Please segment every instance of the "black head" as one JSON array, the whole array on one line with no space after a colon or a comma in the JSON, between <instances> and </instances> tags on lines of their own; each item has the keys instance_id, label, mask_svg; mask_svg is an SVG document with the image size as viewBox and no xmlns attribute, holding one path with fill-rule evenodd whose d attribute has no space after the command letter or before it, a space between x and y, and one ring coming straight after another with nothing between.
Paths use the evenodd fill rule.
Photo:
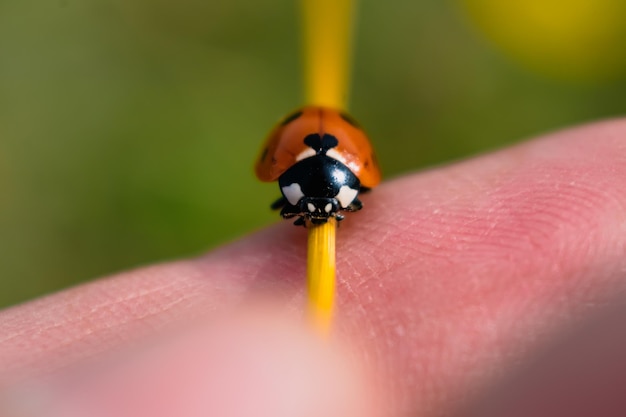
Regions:
<instances>
[{"instance_id":1,"label":"black head","mask_svg":"<svg viewBox=\"0 0 626 417\"><path fill-rule=\"evenodd\" d=\"M308 219L314 224L321 224L326 222L330 217L334 217L341 208L339 202L334 198L304 197L299 201L300 214L304 217Z\"/></svg>"},{"instance_id":2,"label":"black head","mask_svg":"<svg viewBox=\"0 0 626 417\"><path fill-rule=\"evenodd\" d=\"M324 154L319 154L299 161L279 177L279 184L284 197L284 206L281 212L284 218L300 217L298 225L307 220L314 224L325 223L329 218L333 217L340 221L343 217L339 211L356 211L361 207L357 197L360 187L360 183L357 177L342 163Z\"/></svg>"}]
</instances>

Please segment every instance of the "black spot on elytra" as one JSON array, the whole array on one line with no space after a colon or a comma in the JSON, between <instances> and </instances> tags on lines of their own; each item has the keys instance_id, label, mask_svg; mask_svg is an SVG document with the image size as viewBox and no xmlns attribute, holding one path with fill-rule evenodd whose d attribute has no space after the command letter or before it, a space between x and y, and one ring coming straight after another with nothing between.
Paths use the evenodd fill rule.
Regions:
<instances>
[{"instance_id":1,"label":"black spot on elytra","mask_svg":"<svg viewBox=\"0 0 626 417\"><path fill-rule=\"evenodd\" d=\"M337 146L338 142L337 138L329 134L325 134L321 137L317 134L311 134L305 137L304 143L315 150L317 154L325 154L330 149Z\"/></svg>"},{"instance_id":2,"label":"black spot on elytra","mask_svg":"<svg viewBox=\"0 0 626 417\"><path fill-rule=\"evenodd\" d=\"M356 120L346 113L342 112L341 111L340 116L343 120L347 122L354 127L359 128L360 128L360 126L358 122L356 122Z\"/></svg>"},{"instance_id":3,"label":"black spot on elytra","mask_svg":"<svg viewBox=\"0 0 626 417\"><path fill-rule=\"evenodd\" d=\"M282 126L284 126L295 120L300 117L303 113L302 111L297 111L287 116L280 124Z\"/></svg>"},{"instance_id":4,"label":"black spot on elytra","mask_svg":"<svg viewBox=\"0 0 626 417\"><path fill-rule=\"evenodd\" d=\"M267 156L269 150L270 149L266 147L262 152L260 159L260 161L264 161Z\"/></svg>"}]
</instances>

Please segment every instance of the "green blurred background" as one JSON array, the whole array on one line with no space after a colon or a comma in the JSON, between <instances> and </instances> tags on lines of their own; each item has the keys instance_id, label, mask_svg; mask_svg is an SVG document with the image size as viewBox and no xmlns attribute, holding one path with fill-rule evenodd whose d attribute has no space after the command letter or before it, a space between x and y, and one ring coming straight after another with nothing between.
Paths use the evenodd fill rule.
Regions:
<instances>
[{"instance_id":1,"label":"green blurred background","mask_svg":"<svg viewBox=\"0 0 626 417\"><path fill-rule=\"evenodd\" d=\"M301 104L297 2L285 0L252 1L149 0L0 0L0 306L7 306L59 288L138 265L198 253L279 220L267 207L279 193L276 184L258 184L252 173L252 163L262 140L275 121ZM351 111L369 131L387 177L502 146L539 133L577 123L623 114L625 107L623 5L613 0L561 1L435 0L387 2L364 0L359 5Z\"/></svg>"}]
</instances>

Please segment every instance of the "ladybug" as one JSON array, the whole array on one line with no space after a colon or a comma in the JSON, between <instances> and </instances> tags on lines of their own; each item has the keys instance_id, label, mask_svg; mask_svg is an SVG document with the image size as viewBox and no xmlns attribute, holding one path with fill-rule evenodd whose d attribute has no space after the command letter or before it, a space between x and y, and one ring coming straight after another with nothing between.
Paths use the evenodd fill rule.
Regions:
<instances>
[{"instance_id":1,"label":"ladybug","mask_svg":"<svg viewBox=\"0 0 626 417\"><path fill-rule=\"evenodd\" d=\"M293 224L306 226L307 222L314 224L322 224L335 217L339 222L345 218L340 211L359 211L362 207L361 201L357 198L360 192L368 191L379 183L381 179L380 170L370 142L360 126L347 114L337 110L323 107L307 106L296 111L285 118L273 129L265 143L255 166L256 175L262 181L268 182L278 180L282 196L271 207L275 209L282 208L281 216L287 219L298 217Z\"/></svg>"}]
</instances>

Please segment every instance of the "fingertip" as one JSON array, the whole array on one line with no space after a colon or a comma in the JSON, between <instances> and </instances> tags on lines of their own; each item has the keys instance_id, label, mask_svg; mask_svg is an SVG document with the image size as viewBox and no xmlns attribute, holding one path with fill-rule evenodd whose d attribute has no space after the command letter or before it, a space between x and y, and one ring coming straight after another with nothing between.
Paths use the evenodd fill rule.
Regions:
<instances>
[{"instance_id":1,"label":"fingertip","mask_svg":"<svg viewBox=\"0 0 626 417\"><path fill-rule=\"evenodd\" d=\"M180 417L213 416L236 417L349 416L360 417L377 415L375 401L365 382L362 371L342 348L322 340L298 320L285 319L284 311L278 312L270 308L256 306L248 309L232 312L227 316L199 322L170 338L132 352L119 353L109 362L88 363L48 383L47 402L43 402L33 416L62 415L100 417L115 415L119 417L167 417L175 415Z\"/></svg>"}]
</instances>

